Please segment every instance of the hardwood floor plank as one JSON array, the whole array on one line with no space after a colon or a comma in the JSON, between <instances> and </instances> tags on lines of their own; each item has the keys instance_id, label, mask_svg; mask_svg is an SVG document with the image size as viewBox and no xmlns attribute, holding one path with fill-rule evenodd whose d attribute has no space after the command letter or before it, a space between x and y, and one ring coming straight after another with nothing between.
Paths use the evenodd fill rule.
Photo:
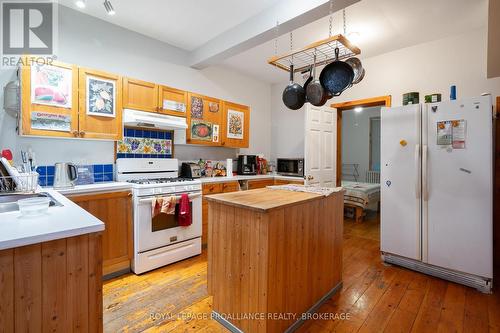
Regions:
<instances>
[{"instance_id":1,"label":"hardwood floor plank","mask_svg":"<svg viewBox=\"0 0 500 333\"><path fill-rule=\"evenodd\" d=\"M500 295L496 292L492 295L485 295L475 290L396 266L385 266L380 259L378 218L368 217L361 224L346 220L344 224L343 265L343 289L319 308L318 313L338 316L333 319L309 320L299 329L298 333L357 332L465 332L500 332ZM104 332L158 332L225 333L230 332L211 319L212 297L208 295L206 286L207 268L207 254L205 250L202 255L173 264L139 276L132 274L104 282ZM259 250L249 244L231 243L220 250L231 258L227 251L230 247L239 246L251 253ZM259 264L250 260L250 256L237 263L231 263L245 266ZM305 243L300 246L310 249L309 256L322 249ZM281 240L284 244L282 250L287 251L285 241L290 235L283 235ZM251 333L258 327L251 324L246 332ZM242 276L239 282L244 282L253 276ZM247 298L248 294L242 289L241 298ZM292 274L296 270L292 265L287 273ZM304 226L297 226L295 233L299 233ZM341 314L348 314L350 319L340 318ZM158 318L150 318L151 313L158 313ZM276 269L280 264L276 262L270 269ZM247 228L256 227L250 223Z\"/></svg>"},{"instance_id":2,"label":"hardwood floor plank","mask_svg":"<svg viewBox=\"0 0 500 333\"><path fill-rule=\"evenodd\" d=\"M443 303L438 330L438 332L462 332L464 324L465 296L466 294L466 288L460 285L452 283L448 283L447 289Z\"/></svg>"}]
</instances>

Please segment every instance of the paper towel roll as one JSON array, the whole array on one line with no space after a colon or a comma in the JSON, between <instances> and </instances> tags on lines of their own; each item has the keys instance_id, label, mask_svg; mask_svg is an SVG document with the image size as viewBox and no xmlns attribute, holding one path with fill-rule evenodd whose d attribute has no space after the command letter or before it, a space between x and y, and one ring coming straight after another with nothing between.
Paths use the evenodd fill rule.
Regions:
<instances>
[{"instance_id":1,"label":"paper towel roll","mask_svg":"<svg viewBox=\"0 0 500 333\"><path fill-rule=\"evenodd\" d=\"M233 160L231 159L227 159L226 162L226 173L227 177L233 177Z\"/></svg>"}]
</instances>

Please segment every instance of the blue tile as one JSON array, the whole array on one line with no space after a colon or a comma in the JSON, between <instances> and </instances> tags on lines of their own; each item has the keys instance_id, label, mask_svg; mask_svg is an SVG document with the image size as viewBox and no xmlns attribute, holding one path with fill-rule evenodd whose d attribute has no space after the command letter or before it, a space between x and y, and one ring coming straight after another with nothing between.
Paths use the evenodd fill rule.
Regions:
<instances>
[{"instance_id":1,"label":"blue tile","mask_svg":"<svg viewBox=\"0 0 500 333\"><path fill-rule=\"evenodd\" d=\"M134 154L130 153L125 153L124 156L125 154L125 158L133 158L134 156Z\"/></svg>"},{"instance_id":2,"label":"blue tile","mask_svg":"<svg viewBox=\"0 0 500 333\"><path fill-rule=\"evenodd\" d=\"M47 176L47 182L46 180L47 186L53 186L54 181L54 177L52 176Z\"/></svg>"},{"instance_id":3,"label":"blue tile","mask_svg":"<svg viewBox=\"0 0 500 333\"><path fill-rule=\"evenodd\" d=\"M103 174L103 181L113 181L113 174L111 173L107 173Z\"/></svg>"},{"instance_id":4,"label":"blue tile","mask_svg":"<svg viewBox=\"0 0 500 333\"><path fill-rule=\"evenodd\" d=\"M103 172L106 173L113 173L113 165L111 164L106 164L104 165L103 166Z\"/></svg>"},{"instance_id":5,"label":"blue tile","mask_svg":"<svg viewBox=\"0 0 500 333\"><path fill-rule=\"evenodd\" d=\"M160 132L158 132L158 138L161 139L165 139L165 135L166 133L162 131Z\"/></svg>"},{"instance_id":6,"label":"blue tile","mask_svg":"<svg viewBox=\"0 0 500 333\"><path fill-rule=\"evenodd\" d=\"M126 128L125 131L125 136L128 137L134 137L135 133L134 134L134 129Z\"/></svg>"},{"instance_id":7,"label":"blue tile","mask_svg":"<svg viewBox=\"0 0 500 333\"><path fill-rule=\"evenodd\" d=\"M135 137L141 138L142 136L143 138L144 133L143 135L143 130L135 130Z\"/></svg>"},{"instance_id":8,"label":"blue tile","mask_svg":"<svg viewBox=\"0 0 500 333\"><path fill-rule=\"evenodd\" d=\"M52 175L52 177L55 173L55 167L53 166L47 166L47 175L50 176Z\"/></svg>"},{"instance_id":9,"label":"blue tile","mask_svg":"<svg viewBox=\"0 0 500 333\"><path fill-rule=\"evenodd\" d=\"M45 176L41 176L40 175L39 180L38 182L40 186L47 186L47 177Z\"/></svg>"},{"instance_id":10,"label":"blue tile","mask_svg":"<svg viewBox=\"0 0 500 333\"><path fill-rule=\"evenodd\" d=\"M172 137L172 132L165 132L165 139L171 139Z\"/></svg>"},{"instance_id":11,"label":"blue tile","mask_svg":"<svg viewBox=\"0 0 500 333\"><path fill-rule=\"evenodd\" d=\"M125 158L125 155L127 154L123 153L117 153L117 158Z\"/></svg>"},{"instance_id":12,"label":"blue tile","mask_svg":"<svg viewBox=\"0 0 500 333\"><path fill-rule=\"evenodd\" d=\"M95 164L97 165L93 165L93 173L95 174L99 173L103 173L103 165L99 164Z\"/></svg>"},{"instance_id":13,"label":"blue tile","mask_svg":"<svg viewBox=\"0 0 500 333\"><path fill-rule=\"evenodd\" d=\"M37 171L40 176L44 175L42 176L45 176L47 173L47 167L45 166L40 166L36 168L36 173Z\"/></svg>"},{"instance_id":14,"label":"blue tile","mask_svg":"<svg viewBox=\"0 0 500 333\"><path fill-rule=\"evenodd\" d=\"M146 138L150 138L151 136L151 132L147 130L145 130L143 131L143 135L142 137Z\"/></svg>"},{"instance_id":15,"label":"blue tile","mask_svg":"<svg viewBox=\"0 0 500 333\"><path fill-rule=\"evenodd\" d=\"M158 132L156 131L152 131L150 132L151 134L151 138L158 138Z\"/></svg>"},{"instance_id":16,"label":"blue tile","mask_svg":"<svg viewBox=\"0 0 500 333\"><path fill-rule=\"evenodd\" d=\"M97 182L102 182L103 180L103 176L104 178L103 174L94 174L94 181Z\"/></svg>"}]
</instances>

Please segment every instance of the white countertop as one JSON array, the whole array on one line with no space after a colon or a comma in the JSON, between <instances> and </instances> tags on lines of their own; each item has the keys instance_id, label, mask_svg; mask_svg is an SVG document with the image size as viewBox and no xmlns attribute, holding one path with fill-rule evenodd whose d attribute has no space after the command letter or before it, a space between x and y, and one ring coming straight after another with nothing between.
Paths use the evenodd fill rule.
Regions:
<instances>
[{"instance_id":1,"label":"white countertop","mask_svg":"<svg viewBox=\"0 0 500 333\"><path fill-rule=\"evenodd\" d=\"M64 195L73 195L91 193L95 193L112 192L119 191L128 190L132 188L132 184L125 182L103 182L101 183L97 183L85 185L78 185L72 188L62 189L53 189L56 191Z\"/></svg>"},{"instance_id":2,"label":"white countertop","mask_svg":"<svg viewBox=\"0 0 500 333\"><path fill-rule=\"evenodd\" d=\"M44 189L40 192L47 192L64 206L49 207L48 213L45 215L29 218L20 217L20 211L0 213L0 250L23 246L58 239L70 237L96 232L103 231L105 227L103 222L84 210L61 194L51 189Z\"/></svg>"}]
</instances>

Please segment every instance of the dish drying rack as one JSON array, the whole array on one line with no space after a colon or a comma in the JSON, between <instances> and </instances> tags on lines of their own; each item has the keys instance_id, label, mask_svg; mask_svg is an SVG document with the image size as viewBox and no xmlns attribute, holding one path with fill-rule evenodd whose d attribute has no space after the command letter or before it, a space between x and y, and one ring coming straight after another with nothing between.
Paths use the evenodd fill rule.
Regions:
<instances>
[{"instance_id":1,"label":"dish drying rack","mask_svg":"<svg viewBox=\"0 0 500 333\"><path fill-rule=\"evenodd\" d=\"M290 71L290 65L293 64L295 73L300 72L304 72L308 70L314 62L314 53L317 57L316 66L320 66L325 65L335 60L335 49L339 48L339 60L350 58L361 53L360 49L349 41L342 33L311 44L301 49L291 51L282 55L271 57L268 61L268 63L288 72Z\"/></svg>"},{"instance_id":2,"label":"dish drying rack","mask_svg":"<svg viewBox=\"0 0 500 333\"><path fill-rule=\"evenodd\" d=\"M21 194L35 193L38 187L38 182L39 174L36 172L29 173L24 173L14 176L0 176L0 195L5 194Z\"/></svg>"}]
</instances>

